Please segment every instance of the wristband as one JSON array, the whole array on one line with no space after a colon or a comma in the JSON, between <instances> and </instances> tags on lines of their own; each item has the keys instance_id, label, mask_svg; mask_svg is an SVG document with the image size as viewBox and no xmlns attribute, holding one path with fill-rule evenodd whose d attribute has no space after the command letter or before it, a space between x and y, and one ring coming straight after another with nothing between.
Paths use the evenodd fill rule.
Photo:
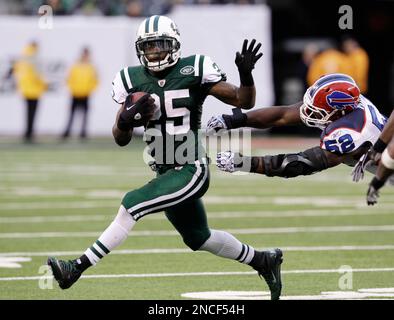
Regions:
<instances>
[{"instance_id":1,"label":"wristband","mask_svg":"<svg viewBox=\"0 0 394 320\"><path fill-rule=\"evenodd\" d=\"M254 86L254 81L253 77L251 73L245 74L240 73L240 81L241 85L245 87L249 87Z\"/></svg>"},{"instance_id":2,"label":"wristband","mask_svg":"<svg viewBox=\"0 0 394 320\"><path fill-rule=\"evenodd\" d=\"M235 168L239 171L254 173L256 173L259 167L259 165L261 157L254 157L242 156L241 158L237 157L234 160ZM236 155L239 156L239 155L240 154Z\"/></svg>"},{"instance_id":3,"label":"wristband","mask_svg":"<svg viewBox=\"0 0 394 320\"><path fill-rule=\"evenodd\" d=\"M370 185L376 189L374 190L379 190L385 183L385 182L380 180L375 176L371 182Z\"/></svg>"},{"instance_id":4,"label":"wristband","mask_svg":"<svg viewBox=\"0 0 394 320\"><path fill-rule=\"evenodd\" d=\"M377 153L383 153L383 152L387 146L388 145L379 138L374 145L373 148Z\"/></svg>"},{"instance_id":5,"label":"wristband","mask_svg":"<svg viewBox=\"0 0 394 320\"><path fill-rule=\"evenodd\" d=\"M227 115L223 115L223 119L225 122L228 129L234 129L247 126L246 125L247 117L247 115L243 113L242 112L239 108L233 108L232 111L233 115L231 116Z\"/></svg>"},{"instance_id":6,"label":"wristband","mask_svg":"<svg viewBox=\"0 0 394 320\"><path fill-rule=\"evenodd\" d=\"M259 167L259 165L261 157L252 157L251 161L251 165L250 172L255 173L256 173Z\"/></svg>"}]
</instances>

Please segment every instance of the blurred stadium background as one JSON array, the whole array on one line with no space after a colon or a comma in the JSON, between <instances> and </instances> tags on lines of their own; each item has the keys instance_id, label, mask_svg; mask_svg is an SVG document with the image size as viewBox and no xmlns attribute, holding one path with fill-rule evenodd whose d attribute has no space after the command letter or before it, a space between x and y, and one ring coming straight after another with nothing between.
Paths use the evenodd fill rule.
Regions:
<instances>
[{"instance_id":1,"label":"blurred stadium background","mask_svg":"<svg viewBox=\"0 0 394 320\"><path fill-rule=\"evenodd\" d=\"M345 39L354 38L368 57L365 93L385 115L390 115L394 104L394 1L330 1L321 6L309 1L282 0L228 1L191 0L133 1L83 0L44 1L28 0L0 1L0 121L0 299L181 299L186 292L215 291L262 291L262 283L244 266L221 260L204 253L191 254L161 214L149 216L137 225L135 232L118 251L87 272L87 278L68 291L39 289L39 269L51 252L66 257L82 252L110 222L124 193L143 184L153 174L142 162L143 143L137 140L127 148L118 148L112 141L111 130L117 108L111 97L111 82L116 72L125 66L138 64L134 46L135 29L145 16L163 13L174 19L180 28L183 56L199 53L211 56L227 74L230 82L239 84L234 58L245 38L261 41L264 55L254 70L257 93L256 107L294 103L302 99L312 61L322 52L333 49L345 55L342 45ZM394 205L392 188L384 188L379 206L370 209L365 203L367 181L357 184L351 182L349 168L342 166L314 176L289 180L266 178L259 176L233 176L218 172L212 167L211 187L205 197L211 228L233 230L239 239L260 248L280 246L285 250L284 277L284 295L289 297L320 298L323 291L350 292L347 296L336 293L333 298L393 297L394 262ZM86 138L83 143L75 140L66 143L61 139L68 119L70 95L66 80L70 69L84 47L89 47L99 83L91 95ZM35 144L25 144L26 114L24 98L18 93L14 67L29 50L32 40L40 46L34 63L48 86L40 99L34 126ZM253 133L253 154L264 154L281 151L297 151L318 144L318 131L303 127L284 127ZM204 105L203 124L212 115L231 111L223 104L209 97ZM353 29L341 29L338 24L341 14L337 11L343 3L353 8ZM355 270L351 287L339 288L340 266L349 266ZM41 5L50 5L54 14L51 21L38 13ZM72 135L77 135L77 122Z\"/></svg>"}]
</instances>

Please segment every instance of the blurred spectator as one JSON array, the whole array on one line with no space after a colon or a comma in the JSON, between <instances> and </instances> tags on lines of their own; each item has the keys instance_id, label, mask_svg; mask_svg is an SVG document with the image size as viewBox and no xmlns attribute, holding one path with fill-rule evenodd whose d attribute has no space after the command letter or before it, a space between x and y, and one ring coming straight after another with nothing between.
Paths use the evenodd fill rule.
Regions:
<instances>
[{"instance_id":1,"label":"blurred spectator","mask_svg":"<svg viewBox=\"0 0 394 320\"><path fill-rule=\"evenodd\" d=\"M47 89L48 85L38 71L36 56L38 52L38 45L34 40L24 48L21 59L15 63L14 70L18 90L25 99L27 108L26 129L24 136L25 142L29 143L33 142L34 134L34 122L39 100L42 95Z\"/></svg>"},{"instance_id":2,"label":"blurred spectator","mask_svg":"<svg viewBox=\"0 0 394 320\"><path fill-rule=\"evenodd\" d=\"M141 1L143 5L143 16L160 15L164 15L168 13L171 10L172 6L172 2L167 0L144 0L142 1Z\"/></svg>"},{"instance_id":3,"label":"blurred spectator","mask_svg":"<svg viewBox=\"0 0 394 320\"><path fill-rule=\"evenodd\" d=\"M309 67L307 78L308 86L310 86L318 79L322 76L326 74L333 73L339 73L352 74L352 67L347 56L343 53L335 48L330 48L320 53L314 58Z\"/></svg>"},{"instance_id":4,"label":"blurred spectator","mask_svg":"<svg viewBox=\"0 0 394 320\"><path fill-rule=\"evenodd\" d=\"M70 0L68 1L73 1L72 6L70 6L70 14L85 15L110 15L113 9L109 0L99 0L101 1L93 0Z\"/></svg>"},{"instance_id":5,"label":"blurred spectator","mask_svg":"<svg viewBox=\"0 0 394 320\"><path fill-rule=\"evenodd\" d=\"M54 15L65 15L68 13L66 8L66 4L64 1L60 0L48 0L43 2L44 5L49 5L52 9Z\"/></svg>"},{"instance_id":6,"label":"blurred spectator","mask_svg":"<svg viewBox=\"0 0 394 320\"><path fill-rule=\"evenodd\" d=\"M214 5L237 4L241 5L246 4L266 4L267 0L130 0L42 0L20 0L16 1L8 0L0 0L0 13L24 14L29 15L37 15L38 9L41 5L50 5L53 9L54 15L71 15L75 14L82 15L99 15L112 16L116 15L139 16L145 16L157 14L160 15L167 14L172 7L177 4L190 5ZM137 9L140 4L142 9ZM140 10L141 14L137 14Z\"/></svg>"},{"instance_id":7,"label":"blurred spectator","mask_svg":"<svg viewBox=\"0 0 394 320\"><path fill-rule=\"evenodd\" d=\"M69 118L66 128L62 136L63 140L69 137L75 113L78 109L82 114L82 125L80 133L80 138L85 139L87 135L86 129L87 123L87 118L89 106L89 97L96 87L98 83L98 80L96 71L90 60L90 50L85 47L78 61L71 67L67 81L68 86L71 94L71 102Z\"/></svg>"},{"instance_id":8,"label":"blurred spectator","mask_svg":"<svg viewBox=\"0 0 394 320\"><path fill-rule=\"evenodd\" d=\"M303 92L305 92L308 87L307 77L309 68L314 58L315 58L319 51L319 49L317 45L313 43L308 43L305 47L302 53L302 58L299 64L298 63L297 71L298 75L303 82Z\"/></svg>"},{"instance_id":9,"label":"blurred spectator","mask_svg":"<svg viewBox=\"0 0 394 320\"><path fill-rule=\"evenodd\" d=\"M368 88L368 80L369 58L367 52L362 48L360 46L358 42L353 38L349 36L345 36L342 40L342 50L347 56L352 69L350 74L354 79L358 85L360 89L361 93L365 93Z\"/></svg>"},{"instance_id":10,"label":"blurred spectator","mask_svg":"<svg viewBox=\"0 0 394 320\"><path fill-rule=\"evenodd\" d=\"M126 11L126 15L130 17L138 17L143 15L143 5L141 1L139 0L132 0L127 3Z\"/></svg>"}]
</instances>

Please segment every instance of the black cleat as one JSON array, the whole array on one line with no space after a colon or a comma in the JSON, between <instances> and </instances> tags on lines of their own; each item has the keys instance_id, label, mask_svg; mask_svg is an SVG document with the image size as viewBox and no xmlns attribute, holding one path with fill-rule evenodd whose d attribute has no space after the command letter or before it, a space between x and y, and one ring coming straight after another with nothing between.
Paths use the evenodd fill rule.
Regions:
<instances>
[{"instance_id":1,"label":"black cleat","mask_svg":"<svg viewBox=\"0 0 394 320\"><path fill-rule=\"evenodd\" d=\"M266 281L270 290L271 294L271 300L279 300L281 293L282 288L281 273L281 264L283 261L283 257L282 259L283 254L280 249L276 248L268 251L263 251L263 257L261 263L261 268L257 269L258 275Z\"/></svg>"},{"instance_id":2,"label":"black cleat","mask_svg":"<svg viewBox=\"0 0 394 320\"><path fill-rule=\"evenodd\" d=\"M82 273L76 266L76 261L72 260L65 261L56 259L55 257L48 257L47 264L51 267L54 277L58 283L61 289L66 289L70 287L78 280Z\"/></svg>"}]
</instances>

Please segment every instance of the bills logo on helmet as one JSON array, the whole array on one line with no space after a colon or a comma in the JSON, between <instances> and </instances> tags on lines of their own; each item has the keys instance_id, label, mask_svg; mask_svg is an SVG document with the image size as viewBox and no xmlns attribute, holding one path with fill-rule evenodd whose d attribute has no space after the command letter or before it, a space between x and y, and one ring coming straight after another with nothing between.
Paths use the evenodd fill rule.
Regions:
<instances>
[{"instance_id":1,"label":"bills logo on helmet","mask_svg":"<svg viewBox=\"0 0 394 320\"><path fill-rule=\"evenodd\" d=\"M350 95L343 92L337 91L335 91L325 97L328 105L335 109L342 110L346 108L347 107L354 108L355 104L354 97Z\"/></svg>"}]
</instances>

